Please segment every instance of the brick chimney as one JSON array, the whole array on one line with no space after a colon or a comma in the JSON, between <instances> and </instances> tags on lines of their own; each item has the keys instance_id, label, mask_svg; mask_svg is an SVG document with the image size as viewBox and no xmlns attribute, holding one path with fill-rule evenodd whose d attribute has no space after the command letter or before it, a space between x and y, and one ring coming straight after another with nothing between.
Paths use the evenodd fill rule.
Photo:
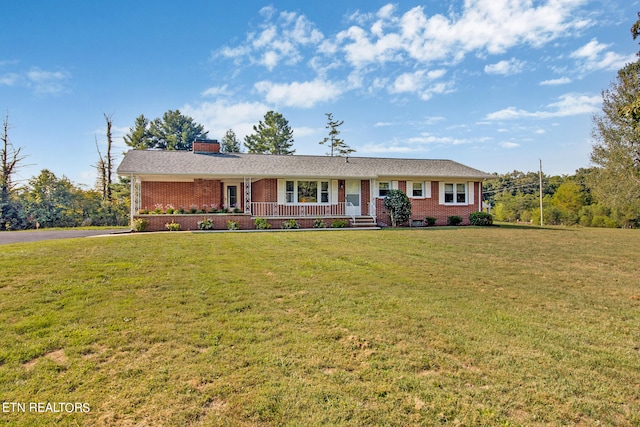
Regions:
<instances>
[{"instance_id":1,"label":"brick chimney","mask_svg":"<svg viewBox=\"0 0 640 427\"><path fill-rule=\"evenodd\" d=\"M217 140L209 139L195 139L193 143L193 152L197 154L208 153L220 153L220 144Z\"/></svg>"}]
</instances>

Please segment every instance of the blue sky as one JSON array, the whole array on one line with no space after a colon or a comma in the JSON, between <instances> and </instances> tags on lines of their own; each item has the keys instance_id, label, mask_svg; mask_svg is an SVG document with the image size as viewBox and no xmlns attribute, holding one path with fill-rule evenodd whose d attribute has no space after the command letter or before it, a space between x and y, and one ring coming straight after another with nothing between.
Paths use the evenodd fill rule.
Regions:
<instances>
[{"instance_id":1,"label":"blue sky","mask_svg":"<svg viewBox=\"0 0 640 427\"><path fill-rule=\"evenodd\" d=\"M140 114L152 119L177 108L205 126L210 138L221 139L227 129L233 129L241 139L272 109L282 113L293 128L296 154L326 154L327 148L317 143L327 134L325 112L344 122L340 136L361 156L451 159L488 172L533 171L541 158L546 174L572 174L577 168L589 166L591 117L601 109L601 93L615 78L617 69L634 60L639 47L629 33L640 9L640 0L534 0L400 1L252 1L61 1L51 2L26 0L2 2L4 21L0 29L0 111L9 114L11 142L27 155L18 178L27 179L45 168L90 188L95 182L96 140L104 151L106 127L103 114L112 114L117 154L128 149L121 140Z\"/></svg>"}]
</instances>

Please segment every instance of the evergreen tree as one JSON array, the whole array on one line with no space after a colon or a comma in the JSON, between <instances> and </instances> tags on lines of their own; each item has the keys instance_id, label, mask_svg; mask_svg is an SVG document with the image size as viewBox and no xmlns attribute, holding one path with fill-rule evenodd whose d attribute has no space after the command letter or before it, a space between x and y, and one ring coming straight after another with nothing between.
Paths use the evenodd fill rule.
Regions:
<instances>
[{"instance_id":1,"label":"evergreen tree","mask_svg":"<svg viewBox=\"0 0 640 427\"><path fill-rule=\"evenodd\" d=\"M235 133L232 129L228 129L222 139L221 144L221 151L227 153L239 153L241 150L240 144Z\"/></svg>"},{"instance_id":2,"label":"evergreen tree","mask_svg":"<svg viewBox=\"0 0 640 427\"><path fill-rule=\"evenodd\" d=\"M140 116L136 118L134 126L129 129L129 133L123 137L125 143L135 149L145 149L150 148L150 140L151 136L149 132L149 121L144 115L140 115Z\"/></svg>"},{"instance_id":3,"label":"evergreen tree","mask_svg":"<svg viewBox=\"0 0 640 427\"><path fill-rule=\"evenodd\" d=\"M279 113L272 111L268 111L264 117L264 122L260 121L258 125L253 125L254 134L246 135L244 144L247 148L249 153L267 154L292 155L296 149L291 149L293 142L293 131L289 125L288 121Z\"/></svg>"},{"instance_id":4,"label":"evergreen tree","mask_svg":"<svg viewBox=\"0 0 640 427\"><path fill-rule=\"evenodd\" d=\"M337 127L341 126L345 121L338 121L333 119L332 113L324 113L327 117L327 123L326 128L329 129L329 135L322 140L320 144L328 144L331 151L327 154L331 156L337 155L340 156L347 156L356 151L347 145L346 145L343 139L337 138L340 133Z\"/></svg>"},{"instance_id":5,"label":"evergreen tree","mask_svg":"<svg viewBox=\"0 0 640 427\"><path fill-rule=\"evenodd\" d=\"M170 110L165 112L162 118L157 118L150 122L142 115L137 118L134 128L130 128L130 133L124 137L124 142L136 149L182 150L191 150L193 141L197 138L206 138L208 133L204 131L204 127L194 121L191 117L181 114L179 110Z\"/></svg>"}]
</instances>

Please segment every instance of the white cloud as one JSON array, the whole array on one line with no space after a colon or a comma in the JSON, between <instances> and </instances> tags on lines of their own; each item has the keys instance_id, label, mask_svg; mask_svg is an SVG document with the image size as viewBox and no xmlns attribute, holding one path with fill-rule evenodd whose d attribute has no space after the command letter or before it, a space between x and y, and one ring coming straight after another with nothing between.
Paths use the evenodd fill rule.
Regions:
<instances>
[{"instance_id":1,"label":"white cloud","mask_svg":"<svg viewBox=\"0 0 640 427\"><path fill-rule=\"evenodd\" d=\"M571 116L596 113L601 102L600 96L592 96L570 93L561 96L557 102L552 103L547 106L547 110L531 112L526 110L518 109L512 106L505 109L488 114L485 119L493 121L500 120L508 120L524 118L533 118L542 119Z\"/></svg>"},{"instance_id":2,"label":"white cloud","mask_svg":"<svg viewBox=\"0 0 640 427\"><path fill-rule=\"evenodd\" d=\"M264 20L257 31L250 32L245 41L236 47L225 46L216 53L224 57L234 59L238 65L245 57L250 63L262 65L270 71L282 63L293 65L302 60L301 48L312 44L317 48L324 42L324 35L303 15L299 15L294 12L282 12L278 14L274 7L269 6L261 9L260 13ZM325 44L325 49L329 50L329 44Z\"/></svg>"},{"instance_id":3,"label":"white cloud","mask_svg":"<svg viewBox=\"0 0 640 427\"><path fill-rule=\"evenodd\" d=\"M257 82L254 86L257 91L264 94L267 102L284 106L306 108L310 108L319 103L333 100L341 95L343 91L339 86L332 82L316 79L316 80L304 82L294 82L286 84L278 84L268 81L263 81Z\"/></svg>"},{"instance_id":4,"label":"white cloud","mask_svg":"<svg viewBox=\"0 0 640 427\"><path fill-rule=\"evenodd\" d=\"M520 146L520 144L513 142L509 141L505 141L500 144L501 146L501 147L509 149L514 148L516 148Z\"/></svg>"},{"instance_id":5,"label":"white cloud","mask_svg":"<svg viewBox=\"0 0 640 427\"><path fill-rule=\"evenodd\" d=\"M37 67L33 67L28 71L14 72L10 72L0 75L0 85L11 86L26 87L32 89L37 94L57 94L67 90L66 82L71 78L71 74L65 70L50 71L43 70ZM18 62L12 61L6 61L3 65L14 65Z\"/></svg>"},{"instance_id":6,"label":"white cloud","mask_svg":"<svg viewBox=\"0 0 640 427\"><path fill-rule=\"evenodd\" d=\"M583 72L588 72L600 70L611 71L616 71L622 68L627 64L633 62L637 59L635 55L622 55L607 50L611 45L598 42L595 38L588 43L570 54L570 57L578 61Z\"/></svg>"},{"instance_id":7,"label":"white cloud","mask_svg":"<svg viewBox=\"0 0 640 427\"><path fill-rule=\"evenodd\" d=\"M554 86L567 84L571 83L571 79L567 77L562 77L562 78L546 80L541 82L540 83L541 86Z\"/></svg>"},{"instance_id":8,"label":"white cloud","mask_svg":"<svg viewBox=\"0 0 640 427\"><path fill-rule=\"evenodd\" d=\"M226 83L225 85L214 87L209 88L202 92L202 96L208 97L227 96L231 94L232 93L228 90L228 86Z\"/></svg>"},{"instance_id":9,"label":"white cloud","mask_svg":"<svg viewBox=\"0 0 640 427\"><path fill-rule=\"evenodd\" d=\"M490 64L486 65L484 69L485 73L489 74L506 75L511 75L521 73L524 67L525 63L514 58L508 60L504 60L494 64Z\"/></svg>"},{"instance_id":10,"label":"white cloud","mask_svg":"<svg viewBox=\"0 0 640 427\"><path fill-rule=\"evenodd\" d=\"M245 102L233 103L227 100L218 100L214 102L204 102L194 105L187 104L180 109L182 113L191 117L197 122L203 125L209 133L209 137L220 139L228 129L233 129L240 141L247 135L253 132L253 126L263 119L266 112L272 109L270 106L257 102Z\"/></svg>"}]
</instances>

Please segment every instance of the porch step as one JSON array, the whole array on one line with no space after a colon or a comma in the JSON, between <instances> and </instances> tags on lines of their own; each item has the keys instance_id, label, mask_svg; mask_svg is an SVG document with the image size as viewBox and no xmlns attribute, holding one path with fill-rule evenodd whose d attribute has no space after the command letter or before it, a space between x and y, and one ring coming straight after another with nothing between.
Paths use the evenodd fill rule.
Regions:
<instances>
[{"instance_id":1,"label":"porch step","mask_svg":"<svg viewBox=\"0 0 640 427\"><path fill-rule=\"evenodd\" d=\"M377 227L377 224L372 216L357 216L354 221L353 219L352 222L352 227Z\"/></svg>"}]
</instances>

